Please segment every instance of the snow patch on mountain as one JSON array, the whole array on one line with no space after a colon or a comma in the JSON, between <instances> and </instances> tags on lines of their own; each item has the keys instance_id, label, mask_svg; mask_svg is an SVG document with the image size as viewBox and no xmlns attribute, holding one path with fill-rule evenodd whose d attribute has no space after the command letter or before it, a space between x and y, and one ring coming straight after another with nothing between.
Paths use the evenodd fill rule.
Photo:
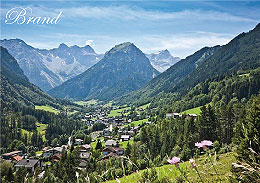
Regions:
<instances>
[{"instance_id":1,"label":"snow patch on mountain","mask_svg":"<svg viewBox=\"0 0 260 183\"><path fill-rule=\"evenodd\" d=\"M167 49L154 53L150 54L146 54L146 56L150 61L153 67L160 72L163 72L169 68L173 65L175 64L180 60L182 60L178 57L173 57Z\"/></svg>"},{"instance_id":2,"label":"snow patch on mountain","mask_svg":"<svg viewBox=\"0 0 260 183\"><path fill-rule=\"evenodd\" d=\"M38 49L31 46L27 44L22 40L18 39L0 40L0 45L6 48L13 57L15 58L27 77L29 78L29 81L38 86L42 89L46 91L61 84L67 80L78 75L82 73L95 64L104 56L102 54L98 54L88 45L84 47L80 47L76 45L69 47L65 43L60 44L58 48L48 50L44 49Z\"/></svg>"}]
</instances>

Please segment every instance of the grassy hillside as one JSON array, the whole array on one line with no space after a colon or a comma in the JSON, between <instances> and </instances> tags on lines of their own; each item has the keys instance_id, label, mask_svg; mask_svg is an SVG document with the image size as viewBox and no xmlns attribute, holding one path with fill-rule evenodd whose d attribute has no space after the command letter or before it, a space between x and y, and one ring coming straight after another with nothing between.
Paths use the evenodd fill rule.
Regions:
<instances>
[{"instance_id":1,"label":"grassy hillside","mask_svg":"<svg viewBox=\"0 0 260 183\"><path fill-rule=\"evenodd\" d=\"M199 107L192 108L184 111L180 113L183 114L195 114L200 115L201 111L201 109L199 109L203 106L199 106ZM205 105L207 106L210 104Z\"/></svg>"},{"instance_id":2,"label":"grassy hillside","mask_svg":"<svg viewBox=\"0 0 260 183\"><path fill-rule=\"evenodd\" d=\"M132 138L128 141L124 141L119 143L121 148L122 148L126 149L128 142L131 146L132 145L134 141L133 142L133 138Z\"/></svg>"},{"instance_id":3,"label":"grassy hillside","mask_svg":"<svg viewBox=\"0 0 260 183\"><path fill-rule=\"evenodd\" d=\"M186 110L180 113L183 114L195 114L199 115L201 112L200 108L203 106L200 106L198 107Z\"/></svg>"},{"instance_id":4,"label":"grassy hillside","mask_svg":"<svg viewBox=\"0 0 260 183\"><path fill-rule=\"evenodd\" d=\"M122 114L121 112L125 110L129 110L130 108L131 107L126 107L124 108L113 110L110 111L110 114L108 114L108 117L119 116L123 115ZM127 114L126 112L125 114Z\"/></svg>"},{"instance_id":5,"label":"grassy hillside","mask_svg":"<svg viewBox=\"0 0 260 183\"><path fill-rule=\"evenodd\" d=\"M148 121L148 119L141 119L143 120L134 121L128 124L129 125L123 125L126 126L130 126L134 125L135 127L144 123Z\"/></svg>"},{"instance_id":6,"label":"grassy hillside","mask_svg":"<svg viewBox=\"0 0 260 183\"><path fill-rule=\"evenodd\" d=\"M35 106L35 109L40 110L42 110L55 113L56 114L60 113L58 112L60 111L50 106L44 105L46 106Z\"/></svg>"},{"instance_id":7,"label":"grassy hillside","mask_svg":"<svg viewBox=\"0 0 260 183\"><path fill-rule=\"evenodd\" d=\"M145 109L150 106L150 103L137 107L140 109L140 108Z\"/></svg>"},{"instance_id":8,"label":"grassy hillside","mask_svg":"<svg viewBox=\"0 0 260 183\"><path fill-rule=\"evenodd\" d=\"M47 124L43 124L38 122L36 122L37 128L37 132L41 134L42 136L43 134L42 138L43 136L43 141L47 140L45 138L45 131L47 128ZM22 129L21 132L22 130L22 134L27 134L30 138L33 132L31 131L27 131L29 130Z\"/></svg>"},{"instance_id":9,"label":"grassy hillside","mask_svg":"<svg viewBox=\"0 0 260 183\"><path fill-rule=\"evenodd\" d=\"M91 105L96 105L98 102L98 100L96 100L92 99L94 100L83 101L79 101L73 102L79 105L83 105L81 106L88 105L86 106Z\"/></svg>"},{"instance_id":10,"label":"grassy hillside","mask_svg":"<svg viewBox=\"0 0 260 183\"><path fill-rule=\"evenodd\" d=\"M216 162L216 169L219 174L221 179L223 183L228 182L228 178L231 174L230 169L231 171L232 162L234 162L235 158L233 153L228 153L219 155L218 154L219 158ZM205 183L206 182L216 182L217 178L217 176L212 166L210 166L210 163L206 163L207 159L205 156L203 156L196 160L197 166L201 176ZM159 180L160 179L165 178L165 177L170 179L171 181L175 181L177 177L181 177L180 171L174 166L176 165L163 165L165 166L157 167L155 168L157 172ZM198 175L188 162L183 162L185 163L180 163L180 167L183 171L187 173L187 176L190 182L200 182L199 179ZM120 183L129 183L138 182L142 174L145 170L140 171L132 174L128 176L123 177L119 179ZM107 181L104 183L119 183L115 180L111 180L113 181Z\"/></svg>"}]
</instances>

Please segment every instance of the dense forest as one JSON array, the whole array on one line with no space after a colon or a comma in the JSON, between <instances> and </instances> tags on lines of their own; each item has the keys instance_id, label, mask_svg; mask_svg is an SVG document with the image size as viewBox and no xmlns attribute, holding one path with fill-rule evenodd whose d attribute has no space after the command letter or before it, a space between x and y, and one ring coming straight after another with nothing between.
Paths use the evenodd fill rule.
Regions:
<instances>
[{"instance_id":1,"label":"dense forest","mask_svg":"<svg viewBox=\"0 0 260 183\"><path fill-rule=\"evenodd\" d=\"M173 105L177 101L181 100L188 93L197 85L203 83L207 83L211 81L219 81L229 77L239 76L242 73L247 73L260 67L259 58L259 49L260 23L254 29L246 33L242 33L236 37L227 44L221 47L217 46L212 48L204 48L189 56L183 59L163 73L149 82L146 87L128 94L122 97L117 100L118 103L128 103L140 105L153 101L159 101L162 99L172 98L165 103ZM254 90L258 90L258 84ZM205 89L208 87L205 84Z\"/></svg>"},{"instance_id":2,"label":"dense forest","mask_svg":"<svg viewBox=\"0 0 260 183\"><path fill-rule=\"evenodd\" d=\"M91 156L86 165L86 171L79 174L79 181L83 183L86 177L92 182L99 182L112 179L133 173L138 170L160 166L167 164L167 158L174 156L179 156L183 161L200 155L204 153L194 146L195 142L205 139L209 139L215 143L210 152L224 153L232 151L236 151L238 164L242 162L251 164L251 159L254 158L255 163L259 163L260 160L257 154L253 154L250 149L255 152L259 152L259 135L260 95L251 97L246 103L233 102L218 108L209 105L201 107L201 116L195 119L183 117L175 119L165 119L153 118L153 124L143 127L140 132L134 139L133 145L128 143L125 152L125 157L117 158L112 158L100 162L102 145L97 144L95 148L91 150ZM36 111L30 108L20 108L21 113L12 112L12 115L6 115L2 124L9 124L2 127L1 132L1 140L5 148L9 150L23 150L26 146L30 151L30 146L36 146L41 147L43 142L39 134L33 134L29 140L22 136L19 130L19 126L34 120L40 120L44 118L51 128L47 129L46 133L47 145L53 139L60 136L58 144L64 144L68 141L62 141L61 134L71 134L73 130L79 130L81 125L74 121L72 127L70 122L67 125L65 116L61 118L50 113L42 111ZM37 182L75 182L76 167L79 162L77 149L72 148L69 152L63 152L62 159L47 170L43 178ZM260 173L251 172L240 168L234 168L233 182L236 179L246 183L249 180L256 180ZM59 118L63 120L61 129ZM47 120L52 116L52 120ZM1 111L7 114L5 110ZM30 125L32 129L35 126ZM19 123L16 122L19 118ZM243 176L240 175L243 171ZM35 180L35 177L30 178ZM21 176L16 174L14 176Z\"/></svg>"},{"instance_id":3,"label":"dense forest","mask_svg":"<svg viewBox=\"0 0 260 183\"><path fill-rule=\"evenodd\" d=\"M13 104L7 104L2 102L1 111L1 153L7 152L15 150L22 150L23 152L27 152L26 147L31 150L32 154L35 154L35 152L41 150L42 147L50 145L54 142L57 144L66 144L68 141L68 137L71 135L72 131L80 129L82 123L78 119L74 119L64 115L56 115L53 113L41 110L35 110L34 108L21 105ZM44 124L48 124L47 128L45 132L45 136L46 140L43 142L43 135L36 131L36 126L37 122ZM30 133L22 133L22 130L26 130Z\"/></svg>"}]
</instances>

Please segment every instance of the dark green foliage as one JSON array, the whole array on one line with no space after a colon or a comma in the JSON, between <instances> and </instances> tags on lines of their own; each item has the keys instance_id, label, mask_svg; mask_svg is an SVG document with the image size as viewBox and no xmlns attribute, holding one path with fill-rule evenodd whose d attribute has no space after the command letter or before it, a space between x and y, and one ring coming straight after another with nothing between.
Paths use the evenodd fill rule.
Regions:
<instances>
[{"instance_id":1,"label":"dark green foliage","mask_svg":"<svg viewBox=\"0 0 260 183\"><path fill-rule=\"evenodd\" d=\"M147 102L147 100L152 99L151 97L158 95L162 92L169 90L169 88L175 85L193 71L198 65L203 64L204 60L208 58L216 52L220 47L221 46L218 46L214 47L207 47L203 48L192 55L182 60L175 64L167 70L149 82L147 86L133 93L121 98L119 102L127 102L132 101L135 103L137 102L141 104Z\"/></svg>"},{"instance_id":2,"label":"dark green foliage","mask_svg":"<svg viewBox=\"0 0 260 183\"><path fill-rule=\"evenodd\" d=\"M44 123L48 125L45 133L45 137L49 146L53 140L56 139L56 143L62 144L66 144L68 140L68 135L70 135L73 130L79 130L83 124L79 120L70 118L66 116L60 115L56 115L53 113L40 110L35 110L34 108L21 105L18 104L6 105L6 103L2 102L1 115L1 147L3 152L15 150L22 150L24 153L26 150L26 146L30 145L32 146L36 146L38 150L43 146L44 142L41 134L37 132L35 123L44 118ZM22 129L26 129L31 133L30 137L26 133L22 135Z\"/></svg>"},{"instance_id":3,"label":"dark green foliage","mask_svg":"<svg viewBox=\"0 0 260 183\"><path fill-rule=\"evenodd\" d=\"M17 183L25 183L25 179L27 172L28 171L24 168L19 168L17 172L15 173L14 182Z\"/></svg>"},{"instance_id":4,"label":"dark green foliage","mask_svg":"<svg viewBox=\"0 0 260 183\"><path fill-rule=\"evenodd\" d=\"M78 157L79 155L77 150L74 150L74 151L62 154L63 157L62 157L61 161L57 162L50 168L46 170L46 173L45 173L43 178L45 183L54 182L61 182L72 183L77 181L76 174L77 168L76 170L77 165L78 167L79 161Z\"/></svg>"},{"instance_id":5,"label":"dark green foliage","mask_svg":"<svg viewBox=\"0 0 260 183\"><path fill-rule=\"evenodd\" d=\"M129 156L131 152L131 145L129 143L128 141L127 146L124 153L125 153L125 156Z\"/></svg>"},{"instance_id":6,"label":"dark green foliage","mask_svg":"<svg viewBox=\"0 0 260 183\"><path fill-rule=\"evenodd\" d=\"M20 124L21 122L21 128L31 131L36 130L36 125L35 123L37 120L34 116L30 115L24 115L26 116L22 116L19 120L18 118L19 122Z\"/></svg>"},{"instance_id":7,"label":"dark green foliage","mask_svg":"<svg viewBox=\"0 0 260 183\"><path fill-rule=\"evenodd\" d=\"M220 101L226 104L234 98L240 100L244 99L248 100L252 95L257 94L260 88L259 76L259 70L253 71L260 66L259 58L260 46L259 38L260 32L260 24L255 29L247 33L243 33L235 38L229 43L221 47L204 48L192 55L180 61L165 72L160 75L149 82L147 86L137 91L123 97L118 100L119 103L133 103L139 105L149 102L152 102L151 107L164 106L166 111L172 109L172 111L177 112L204 105L211 102L216 102ZM246 76L250 73L249 77Z\"/></svg>"},{"instance_id":8,"label":"dark green foliage","mask_svg":"<svg viewBox=\"0 0 260 183\"><path fill-rule=\"evenodd\" d=\"M83 143L86 144L90 144L92 140L90 135L85 135L85 137Z\"/></svg>"},{"instance_id":9,"label":"dark green foliage","mask_svg":"<svg viewBox=\"0 0 260 183\"><path fill-rule=\"evenodd\" d=\"M92 126L92 130L93 132L96 131L100 131L106 128L106 125L103 123L96 123Z\"/></svg>"},{"instance_id":10,"label":"dark green foliage","mask_svg":"<svg viewBox=\"0 0 260 183\"><path fill-rule=\"evenodd\" d=\"M8 172L6 176L6 180L9 182L11 182L15 179L14 178L12 167L9 167Z\"/></svg>"},{"instance_id":11,"label":"dark green foliage","mask_svg":"<svg viewBox=\"0 0 260 183\"><path fill-rule=\"evenodd\" d=\"M218 140L219 136L218 134L219 129L218 125L219 125L218 119L216 117L215 113L212 108L210 104L208 107L203 106L201 109L201 114L199 122L199 130L201 139L205 139Z\"/></svg>"},{"instance_id":12,"label":"dark green foliage","mask_svg":"<svg viewBox=\"0 0 260 183\"><path fill-rule=\"evenodd\" d=\"M257 95L259 96L253 98L252 101L248 107L248 109L246 112L246 117L244 122L243 120L241 126L243 127L237 130L242 134L239 138L240 138L240 142L237 151L238 156L237 157L238 162L236 163L240 166L234 166L234 170L233 171L236 176L237 180L238 180L243 183L250 182L252 182L260 180L260 174L259 170L260 166L260 155L259 157L260 151L260 95Z\"/></svg>"},{"instance_id":13,"label":"dark green foliage","mask_svg":"<svg viewBox=\"0 0 260 183\"><path fill-rule=\"evenodd\" d=\"M0 46L1 52L0 64L1 66L1 93L0 91L1 99L0 103L4 102L8 104L11 103L15 103L15 104L19 103L25 105L31 106L36 105L50 105L54 107L59 109L60 107L59 103L60 104L66 104L64 103L70 104L70 102L54 98L41 91L38 87L30 83L29 83L28 79L23 73L16 60L10 55L6 49Z\"/></svg>"},{"instance_id":14,"label":"dark green foliage","mask_svg":"<svg viewBox=\"0 0 260 183\"><path fill-rule=\"evenodd\" d=\"M1 182L11 182L14 178L13 176L12 163L5 161L2 162L2 160L0 164L1 178Z\"/></svg>"},{"instance_id":15,"label":"dark green foliage","mask_svg":"<svg viewBox=\"0 0 260 183\"><path fill-rule=\"evenodd\" d=\"M95 148L97 150L102 150L102 144L100 140L98 140L98 141Z\"/></svg>"}]
</instances>

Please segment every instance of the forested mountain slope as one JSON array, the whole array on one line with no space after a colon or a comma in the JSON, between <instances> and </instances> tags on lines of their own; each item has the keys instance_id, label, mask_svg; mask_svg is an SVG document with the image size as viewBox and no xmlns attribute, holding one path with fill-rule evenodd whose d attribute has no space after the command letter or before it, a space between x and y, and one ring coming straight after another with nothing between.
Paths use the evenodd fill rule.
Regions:
<instances>
[{"instance_id":1,"label":"forested mountain slope","mask_svg":"<svg viewBox=\"0 0 260 183\"><path fill-rule=\"evenodd\" d=\"M56 105L57 100L54 98L41 91L38 87L30 83L28 79L24 74L22 70L19 66L17 62L8 52L5 48L1 47L1 57L0 61L1 67L1 104L2 102L9 103L18 103L28 105Z\"/></svg>"},{"instance_id":2,"label":"forested mountain slope","mask_svg":"<svg viewBox=\"0 0 260 183\"><path fill-rule=\"evenodd\" d=\"M172 104L177 101L180 100L194 87L200 83L215 80L219 81L226 77L230 77L236 75L256 69L260 66L260 24L247 33L243 33L237 36L226 45L220 47L218 46L211 48L204 48L192 55L182 60L154 79L145 87L122 98L120 98L120 102L127 102L129 101L137 104L149 102L153 100L158 101L162 99L168 100L169 104ZM207 85L204 89L208 90Z\"/></svg>"},{"instance_id":3,"label":"forested mountain slope","mask_svg":"<svg viewBox=\"0 0 260 183\"><path fill-rule=\"evenodd\" d=\"M61 85L49 91L49 93L53 96L61 98L86 99L90 99L111 100L116 97L118 97L131 91L133 91L142 87L150 81L154 77L159 74L152 66L149 60L140 49L139 49L132 43L127 42L116 46L106 53L103 59L102 59L95 65L83 73L67 81Z\"/></svg>"}]
</instances>

